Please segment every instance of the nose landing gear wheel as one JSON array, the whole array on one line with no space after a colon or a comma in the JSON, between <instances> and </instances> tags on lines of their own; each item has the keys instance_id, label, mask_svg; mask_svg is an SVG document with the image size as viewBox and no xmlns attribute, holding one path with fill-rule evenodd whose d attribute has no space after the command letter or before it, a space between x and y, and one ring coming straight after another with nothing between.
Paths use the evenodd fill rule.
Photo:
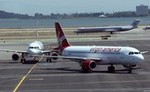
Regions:
<instances>
[{"instance_id":1,"label":"nose landing gear wheel","mask_svg":"<svg viewBox=\"0 0 150 92\"><path fill-rule=\"evenodd\" d=\"M108 66L108 72L113 73L115 72L115 68L112 64L111 66Z\"/></svg>"},{"instance_id":2,"label":"nose landing gear wheel","mask_svg":"<svg viewBox=\"0 0 150 92\"><path fill-rule=\"evenodd\" d=\"M128 69L128 73L132 73L132 67L129 67Z\"/></svg>"}]
</instances>

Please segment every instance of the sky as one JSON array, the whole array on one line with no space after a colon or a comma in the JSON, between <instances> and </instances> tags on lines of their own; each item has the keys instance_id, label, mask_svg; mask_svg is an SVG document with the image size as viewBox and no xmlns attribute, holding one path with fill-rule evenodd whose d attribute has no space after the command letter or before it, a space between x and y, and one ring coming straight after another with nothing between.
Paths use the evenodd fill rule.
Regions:
<instances>
[{"instance_id":1,"label":"sky","mask_svg":"<svg viewBox=\"0 0 150 92\"><path fill-rule=\"evenodd\" d=\"M67 14L74 13L82 13L89 12L87 13L98 12L111 13L121 11L135 11L137 5L146 5L150 4L150 0L0 0L0 10L3 10L8 12L12 12L24 14L34 15L36 13L50 14L53 13L62 13L60 14L67 13Z\"/></svg>"}]
</instances>

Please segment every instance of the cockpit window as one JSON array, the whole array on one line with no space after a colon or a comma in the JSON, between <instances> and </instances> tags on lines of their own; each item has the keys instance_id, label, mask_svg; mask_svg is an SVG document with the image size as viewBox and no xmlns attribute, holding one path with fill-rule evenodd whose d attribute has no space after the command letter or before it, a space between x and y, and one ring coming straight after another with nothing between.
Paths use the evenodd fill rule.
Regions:
<instances>
[{"instance_id":1,"label":"cockpit window","mask_svg":"<svg viewBox=\"0 0 150 92\"><path fill-rule=\"evenodd\" d=\"M138 54L140 54L140 52L129 52L129 55Z\"/></svg>"},{"instance_id":2,"label":"cockpit window","mask_svg":"<svg viewBox=\"0 0 150 92\"><path fill-rule=\"evenodd\" d=\"M29 47L29 49L39 49L39 47Z\"/></svg>"}]
</instances>

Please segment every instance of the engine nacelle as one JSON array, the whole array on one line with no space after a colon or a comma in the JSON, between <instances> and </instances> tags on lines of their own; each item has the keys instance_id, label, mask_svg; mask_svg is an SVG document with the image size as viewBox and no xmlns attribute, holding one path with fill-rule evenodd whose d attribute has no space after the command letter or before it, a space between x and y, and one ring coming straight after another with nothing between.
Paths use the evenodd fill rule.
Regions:
<instances>
[{"instance_id":1,"label":"engine nacelle","mask_svg":"<svg viewBox=\"0 0 150 92\"><path fill-rule=\"evenodd\" d=\"M87 70L93 70L96 66L96 62L88 60L84 61L82 61L81 64L82 69Z\"/></svg>"},{"instance_id":2,"label":"engine nacelle","mask_svg":"<svg viewBox=\"0 0 150 92\"><path fill-rule=\"evenodd\" d=\"M122 65L126 68L132 68L136 67L136 65Z\"/></svg>"},{"instance_id":3,"label":"engine nacelle","mask_svg":"<svg viewBox=\"0 0 150 92\"><path fill-rule=\"evenodd\" d=\"M59 54L55 52L54 52L50 55L55 57L51 58L54 60L57 60L58 58L54 56L59 56Z\"/></svg>"},{"instance_id":4,"label":"engine nacelle","mask_svg":"<svg viewBox=\"0 0 150 92\"><path fill-rule=\"evenodd\" d=\"M12 60L16 61L19 60L19 55L17 54L13 54L12 56Z\"/></svg>"}]
</instances>

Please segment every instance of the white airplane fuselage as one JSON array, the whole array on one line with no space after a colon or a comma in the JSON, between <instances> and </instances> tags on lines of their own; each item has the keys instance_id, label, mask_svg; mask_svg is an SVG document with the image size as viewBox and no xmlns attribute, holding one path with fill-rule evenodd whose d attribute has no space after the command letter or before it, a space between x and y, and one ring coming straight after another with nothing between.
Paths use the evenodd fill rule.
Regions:
<instances>
[{"instance_id":1,"label":"white airplane fuselage","mask_svg":"<svg viewBox=\"0 0 150 92\"><path fill-rule=\"evenodd\" d=\"M115 26L101 27L86 27L88 28L83 27L79 29L78 29L75 31L73 32L78 33L87 33L100 32L112 32L123 31L127 31L135 28L132 27L134 26L129 26L131 25L127 26Z\"/></svg>"},{"instance_id":2,"label":"white airplane fuselage","mask_svg":"<svg viewBox=\"0 0 150 92\"><path fill-rule=\"evenodd\" d=\"M65 56L71 56L84 57L88 57L88 58L92 57L97 58L101 58L101 60L96 62L96 63L100 65L107 64L118 64L127 65L125 64L131 65L135 65L143 61L144 59L143 55L140 52L140 51L135 48L131 47L118 47L114 46L116 47L110 46L70 46L68 47L67 47L63 50L62 55Z\"/></svg>"},{"instance_id":3,"label":"white airplane fuselage","mask_svg":"<svg viewBox=\"0 0 150 92\"><path fill-rule=\"evenodd\" d=\"M74 32L78 34L79 33L89 33L102 32L110 32L112 34L114 32L118 32L127 31L137 28L140 21L138 20L134 20L132 24L131 25L123 26L111 26L97 27L82 27L78 29L75 31Z\"/></svg>"},{"instance_id":4,"label":"white airplane fuselage","mask_svg":"<svg viewBox=\"0 0 150 92\"><path fill-rule=\"evenodd\" d=\"M28 45L28 48L27 53L30 55L41 55L44 48L43 44L39 41L35 41L33 42Z\"/></svg>"}]
</instances>

